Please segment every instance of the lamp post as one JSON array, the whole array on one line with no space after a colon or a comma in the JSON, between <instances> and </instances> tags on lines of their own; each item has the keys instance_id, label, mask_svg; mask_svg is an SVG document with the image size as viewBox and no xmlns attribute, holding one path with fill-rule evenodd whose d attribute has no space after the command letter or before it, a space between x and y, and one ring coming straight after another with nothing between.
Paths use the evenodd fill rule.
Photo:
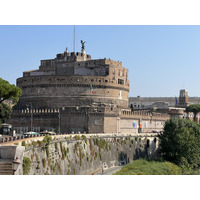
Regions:
<instances>
[{"instance_id":1,"label":"lamp post","mask_svg":"<svg viewBox=\"0 0 200 200\"><path fill-rule=\"evenodd\" d=\"M28 103L27 106L27 110L29 110L28 105L30 105L30 109L31 117L31 132L33 132L33 108L32 103Z\"/></svg>"}]
</instances>

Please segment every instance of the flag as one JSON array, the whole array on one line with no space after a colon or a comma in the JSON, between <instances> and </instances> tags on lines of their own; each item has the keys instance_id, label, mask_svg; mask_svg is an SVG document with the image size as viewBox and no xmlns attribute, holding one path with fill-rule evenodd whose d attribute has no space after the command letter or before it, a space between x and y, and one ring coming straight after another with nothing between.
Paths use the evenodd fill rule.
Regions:
<instances>
[{"instance_id":1,"label":"flag","mask_svg":"<svg viewBox=\"0 0 200 200\"><path fill-rule=\"evenodd\" d=\"M94 94L95 92L93 90L92 84L90 84L90 93Z\"/></svg>"},{"instance_id":2,"label":"flag","mask_svg":"<svg viewBox=\"0 0 200 200\"><path fill-rule=\"evenodd\" d=\"M178 105L178 101L177 97L175 97L176 105Z\"/></svg>"}]
</instances>

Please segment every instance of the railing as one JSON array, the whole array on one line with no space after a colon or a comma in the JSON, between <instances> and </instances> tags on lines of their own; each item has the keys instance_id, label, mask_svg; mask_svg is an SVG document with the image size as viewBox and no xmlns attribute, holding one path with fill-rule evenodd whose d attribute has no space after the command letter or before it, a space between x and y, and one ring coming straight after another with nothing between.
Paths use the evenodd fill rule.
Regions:
<instances>
[{"instance_id":1,"label":"railing","mask_svg":"<svg viewBox=\"0 0 200 200\"><path fill-rule=\"evenodd\" d=\"M64 134L55 135L51 135L54 136L67 135L71 136L80 135L87 135L90 137L86 139L88 139L93 136L94 138L99 136L103 138L118 138L130 136L145 137L143 136L154 137L159 134L157 133L139 133L135 134L131 133L122 133L118 134L114 133L104 133L86 134L76 134L62 133ZM38 135L25 135L14 137L10 136L1 138L0 140L0 144L4 144L12 142L16 142L17 144L17 141L22 140L29 138L31 139L37 137L43 137L46 135L44 134L40 134ZM72 138L71 140L73 140Z\"/></svg>"}]
</instances>

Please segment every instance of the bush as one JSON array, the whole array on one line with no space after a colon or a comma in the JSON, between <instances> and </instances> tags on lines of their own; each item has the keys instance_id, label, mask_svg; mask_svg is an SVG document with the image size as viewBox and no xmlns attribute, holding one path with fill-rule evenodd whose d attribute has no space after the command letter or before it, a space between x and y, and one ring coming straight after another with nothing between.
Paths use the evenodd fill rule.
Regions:
<instances>
[{"instance_id":1,"label":"bush","mask_svg":"<svg viewBox=\"0 0 200 200\"><path fill-rule=\"evenodd\" d=\"M43 145L44 143L45 147L47 147L51 144L52 138L51 136L47 135L46 135L43 140Z\"/></svg>"},{"instance_id":2,"label":"bush","mask_svg":"<svg viewBox=\"0 0 200 200\"><path fill-rule=\"evenodd\" d=\"M75 138L73 139L80 140L80 136L79 135L75 135L74 137Z\"/></svg>"},{"instance_id":3,"label":"bush","mask_svg":"<svg viewBox=\"0 0 200 200\"><path fill-rule=\"evenodd\" d=\"M30 172L31 165L31 161L28 157L24 157L23 160L23 174L26 175Z\"/></svg>"},{"instance_id":4,"label":"bush","mask_svg":"<svg viewBox=\"0 0 200 200\"><path fill-rule=\"evenodd\" d=\"M119 171L114 174L117 175L181 175L182 173L182 169L176 165L172 163L168 162L164 162L148 161L143 159L139 159L125 166Z\"/></svg>"},{"instance_id":5,"label":"bush","mask_svg":"<svg viewBox=\"0 0 200 200\"><path fill-rule=\"evenodd\" d=\"M32 144L35 148L37 146L37 142L36 141L32 141Z\"/></svg>"},{"instance_id":6,"label":"bush","mask_svg":"<svg viewBox=\"0 0 200 200\"><path fill-rule=\"evenodd\" d=\"M22 146L26 146L26 142L24 141L22 141Z\"/></svg>"},{"instance_id":7,"label":"bush","mask_svg":"<svg viewBox=\"0 0 200 200\"><path fill-rule=\"evenodd\" d=\"M43 145L42 141L37 140L37 142L40 148L41 146L42 148L42 143Z\"/></svg>"},{"instance_id":8,"label":"bush","mask_svg":"<svg viewBox=\"0 0 200 200\"><path fill-rule=\"evenodd\" d=\"M58 146L56 142L55 145L55 149L58 150Z\"/></svg>"},{"instance_id":9,"label":"bush","mask_svg":"<svg viewBox=\"0 0 200 200\"><path fill-rule=\"evenodd\" d=\"M166 121L164 128L163 134L160 134L159 137L160 140L159 147L164 159L168 161L172 162L183 168L185 170L191 169L197 167L200 163L200 126L194 122L190 120L182 119L174 119L176 118Z\"/></svg>"},{"instance_id":10,"label":"bush","mask_svg":"<svg viewBox=\"0 0 200 200\"><path fill-rule=\"evenodd\" d=\"M80 136L83 138L81 139L86 139L86 136L84 135Z\"/></svg>"}]
</instances>

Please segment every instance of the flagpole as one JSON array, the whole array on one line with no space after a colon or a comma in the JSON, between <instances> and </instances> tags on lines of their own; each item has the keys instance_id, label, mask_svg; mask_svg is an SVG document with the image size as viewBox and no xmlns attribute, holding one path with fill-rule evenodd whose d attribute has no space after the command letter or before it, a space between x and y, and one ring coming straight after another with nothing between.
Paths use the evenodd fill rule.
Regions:
<instances>
[{"instance_id":1,"label":"flagpole","mask_svg":"<svg viewBox=\"0 0 200 200\"><path fill-rule=\"evenodd\" d=\"M74 42L73 47L74 45L73 50L75 53L75 24L74 26Z\"/></svg>"}]
</instances>

